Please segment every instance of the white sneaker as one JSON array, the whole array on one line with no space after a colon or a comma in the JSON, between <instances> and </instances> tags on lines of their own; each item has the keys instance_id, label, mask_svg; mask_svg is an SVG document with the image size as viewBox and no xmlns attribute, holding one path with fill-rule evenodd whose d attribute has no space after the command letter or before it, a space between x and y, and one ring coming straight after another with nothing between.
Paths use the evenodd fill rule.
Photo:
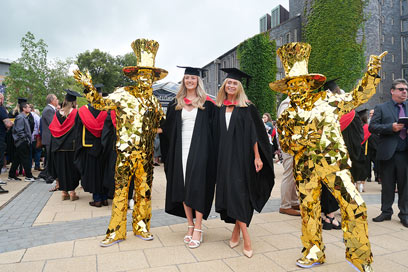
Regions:
<instances>
[{"instance_id":1,"label":"white sneaker","mask_svg":"<svg viewBox=\"0 0 408 272\"><path fill-rule=\"evenodd\" d=\"M7 182L2 180L0 180L0 185L7 185Z\"/></svg>"},{"instance_id":2,"label":"white sneaker","mask_svg":"<svg viewBox=\"0 0 408 272\"><path fill-rule=\"evenodd\" d=\"M359 183L358 186L358 190L361 194L364 190L364 185L361 183Z\"/></svg>"},{"instance_id":3,"label":"white sneaker","mask_svg":"<svg viewBox=\"0 0 408 272\"><path fill-rule=\"evenodd\" d=\"M28 182L34 182L35 180L32 176L32 178L25 177L25 181Z\"/></svg>"},{"instance_id":4,"label":"white sneaker","mask_svg":"<svg viewBox=\"0 0 408 272\"><path fill-rule=\"evenodd\" d=\"M133 210L134 206L134 200L132 199L129 200L128 208L131 210Z\"/></svg>"}]
</instances>

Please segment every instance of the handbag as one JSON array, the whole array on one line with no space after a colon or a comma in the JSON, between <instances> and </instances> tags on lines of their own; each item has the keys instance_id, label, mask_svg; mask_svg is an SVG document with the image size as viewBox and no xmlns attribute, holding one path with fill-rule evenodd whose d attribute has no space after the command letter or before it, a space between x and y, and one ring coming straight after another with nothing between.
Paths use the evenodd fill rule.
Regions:
<instances>
[{"instance_id":1,"label":"handbag","mask_svg":"<svg viewBox=\"0 0 408 272\"><path fill-rule=\"evenodd\" d=\"M41 135L39 135L39 134L35 136L36 140L36 149L38 149L42 148L42 144Z\"/></svg>"}]
</instances>

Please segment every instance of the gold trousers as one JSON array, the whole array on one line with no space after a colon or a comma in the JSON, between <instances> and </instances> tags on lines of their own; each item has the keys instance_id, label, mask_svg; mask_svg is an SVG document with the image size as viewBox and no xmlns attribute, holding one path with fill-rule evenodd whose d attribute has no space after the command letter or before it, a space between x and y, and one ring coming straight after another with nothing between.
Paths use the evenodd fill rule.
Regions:
<instances>
[{"instance_id":1,"label":"gold trousers","mask_svg":"<svg viewBox=\"0 0 408 272\"><path fill-rule=\"evenodd\" d=\"M354 186L350 172L348 169L341 170L336 166L324 164L312 164L307 159L299 162L295 167L295 175L296 183L300 198L300 207L302 219L302 233L301 240L304 247L302 252L304 261L312 262L325 262L324 247L322 239L321 207L320 202L322 182L324 183L336 199L339 204L342 216L342 226L344 242L346 247L346 259L352 263L361 270L362 266L372 263L372 256L370 244L368 237L367 218L367 208L361 196Z\"/></svg>"},{"instance_id":2,"label":"gold trousers","mask_svg":"<svg viewBox=\"0 0 408 272\"><path fill-rule=\"evenodd\" d=\"M107 233L107 237L111 236L115 240L121 240L126 238L126 230L129 186L132 180L134 181L134 188L135 190L133 199L135 203L132 216L133 218L132 226L135 235L140 235L145 238L150 237L151 203L151 193L153 177L153 161L147 160L145 154L141 154L140 158L133 163L131 161L124 159L127 157L118 155L118 160L116 164L115 183L115 189L114 198L112 204L112 214Z\"/></svg>"}]
</instances>

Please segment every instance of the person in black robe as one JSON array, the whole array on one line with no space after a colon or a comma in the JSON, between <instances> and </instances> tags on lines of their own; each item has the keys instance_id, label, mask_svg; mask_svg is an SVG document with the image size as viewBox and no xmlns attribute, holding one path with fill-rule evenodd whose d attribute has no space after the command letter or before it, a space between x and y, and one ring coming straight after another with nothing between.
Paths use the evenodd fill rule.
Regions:
<instances>
[{"instance_id":1,"label":"person in black robe","mask_svg":"<svg viewBox=\"0 0 408 272\"><path fill-rule=\"evenodd\" d=\"M214 124L217 108L214 103L205 93L200 75L201 68L179 67L186 68L180 88L175 98L169 105L167 109L166 120L161 126L162 130L160 142L162 151L165 156L164 164L167 182L166 191L165 211L170 214L186 218L188 222L188 231L183 241L191 248L199 247L202 240L202 219L207 219L210 212L214 196L216 165L216 150L214 142Z\"/></svg>"},{"instance_id":2,"label":"person in black robe","mask_svg":"<svg viewBox=\"0 0 408 272\"><path fill-rule=\"evenodd\" d=\"M228 223L236 224L230 240L230 248L236 247L239 243L241 231L244 241L243 253L248 257L252 257L251 241L247 229L251 221L254 210L260 212L268 200L274 184L274 174L272 149L262 120L255 106L247 99L240 80L249 76L235 68L221 69L229 74L221 87L217 96L217 104L220 108L218 123L219 145L217 169L215 210L221 215L221 219Z\"/></svg>"},{"instance_id":3,"label":"person in black robe","mask_svg":"<svg viewBox=\"0 0 408 272\"><path fill-rule=\"evenodd\" d=\"M49 127L51 134L49 169L51 176L58 180L59 188L62 192L62 200L66 200L71 199L71 201L79 199L75 192L76 187L78 187L80 178L80 174L74 165L75 141L77 133L77 127L75 126L75 122L77 111L76 97L82 96L76 92L69 90L65 90L67 93L64 101L61 110L57 111Z\"/></svg>"},{"instance_id":4,"label":"person in black robe","mask_svg":"<svg viewBox=\"0 0 408 272\"><path fill-rule=\"evenodd\" d=\"M107 115L107 111L101 111L96 109L90 105L83 105L78 111L75 124L77 126L76 147L74 158L74 163L81 175L81 184L85 192L89 192L93 194L93 201L89 202L89 206L98 207L107 206L108 204L107 198L108 198L103 185L102 151L101 136L105 120ZM95 87L101 95L101 90L102 84L96 84Z\"/></svg>"}]
</instances>

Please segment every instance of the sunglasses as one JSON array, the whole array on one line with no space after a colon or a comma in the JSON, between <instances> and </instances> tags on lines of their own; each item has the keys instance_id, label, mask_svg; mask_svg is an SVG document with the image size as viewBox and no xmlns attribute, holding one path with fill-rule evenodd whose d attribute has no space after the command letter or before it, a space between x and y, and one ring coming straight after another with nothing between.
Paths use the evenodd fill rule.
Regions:
<instances>
[{"instance_id":1,"label":"sunglasses","mask_svg":"<svg viewBox=\"0 0 408 272\"><path fill-rule=\"evenodd\" d=\"M402 92L403 91L407 91L408 93L408 88L396 88L394 89L398 90Z\"/></svg>"}]
</instances>

